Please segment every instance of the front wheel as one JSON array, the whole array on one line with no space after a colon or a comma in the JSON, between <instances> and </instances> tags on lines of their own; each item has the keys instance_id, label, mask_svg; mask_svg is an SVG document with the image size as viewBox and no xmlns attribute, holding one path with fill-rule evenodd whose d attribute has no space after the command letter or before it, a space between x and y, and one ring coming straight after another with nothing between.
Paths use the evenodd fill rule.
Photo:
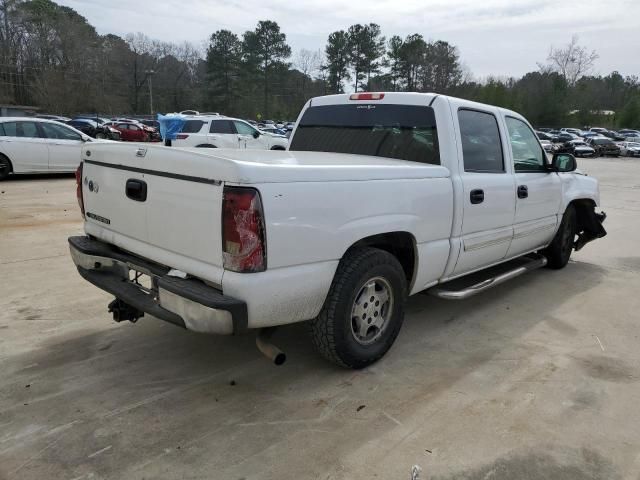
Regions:
<instances>
[{"instance_id":1,"label":"front wheel","mask_svg":"<svg viewBox=\"0 0 640 480\"><path fill-rule=\"evenodd\" d=\"M577 219L575 207L570 204L566 209L560 226L554 238L551 243L543 252L548 261L547 266L553 269L560 269L566 266L570 258L574 245L577 226Z\"/></svg>"},{"instance_id":2,"label":"front wheel","mask_svg":"<svg viewBox=\"0 0 640 480\"><path fill-rule=\"evenodd\" d=\"M340 263L324 305L318 317L310 322L312 340L317 350L327 359L341 366L356 369L363 368L377 361L387 352L394 342L400 330L404 316L404 306L407 294L407 281L402 267L396 258L388 252L374 248L362 248L347 253Z\"/></svg>"}]
</instances>

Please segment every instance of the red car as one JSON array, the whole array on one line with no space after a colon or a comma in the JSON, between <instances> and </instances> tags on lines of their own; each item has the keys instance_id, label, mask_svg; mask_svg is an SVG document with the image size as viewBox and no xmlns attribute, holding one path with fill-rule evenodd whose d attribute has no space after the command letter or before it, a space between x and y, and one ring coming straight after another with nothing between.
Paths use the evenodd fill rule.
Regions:
<instances>
[{"instance_id":1,"label":"red car","mask_svg":"<svg viewBox=\"0 0 640 480\"><path fill-rule=\"evenodd\" d=\"M120 132L121 139L124 141L133 141L144 142L149 141L149 135L144 129L137 125L132 123L118 122L113 122L111 126L116 129Z\"/></svg>"}]
</instances>

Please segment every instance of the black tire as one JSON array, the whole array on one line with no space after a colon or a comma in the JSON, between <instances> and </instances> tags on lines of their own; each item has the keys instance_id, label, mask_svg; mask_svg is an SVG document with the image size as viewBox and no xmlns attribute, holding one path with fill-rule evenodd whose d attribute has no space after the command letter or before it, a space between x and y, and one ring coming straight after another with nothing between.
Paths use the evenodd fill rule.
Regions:
<instances>
[{"instance_id":1,"label":"black tire","mask_svg":"<svg viewBox=\"0 0 640 480\"><path fill-rule=\"evenodd\" d=\"M12 170L12 166L10 160L5 156L1 154L0 155L0 182L8 177Z\"/></svg>"},{"instance_id":2,"label":"black tire","mask_svg":"<svg viewBox=\"0 0 640 480\"><path fill-rule=\"evenodd\" d=\"M565 210L560 227L551 243L543 252L548 261L547 267L553 269L561 269L565 267L569 261L574 244L577 227L577 217L574 205L569 205Z\"/></svg>"},{"instance_id":3,"label":"black tire","mask_svg":"<svg viewBox=\"0 0 640 480\"><path fill-rule=\"evenodd\" d=\"M320 354L333 363L348 368L361 369L377 361L387 352L394 342L400 330L404 317L404 307L407 295L407 281L402 267L396 258L388 252L374 248L363 248L348 252L340 262L324 305L318 317L309 322L313 344ZM387 288L389 290L388 299L379 306L377 300L369 305L365 302L372 291L381 301ZM352 317L355 308L362 308L363 316ZM354 330L365 331L367 336L357 338L359 334ZM378 282L384 287L377 292ZM374 323L382 320L382 325L378 326ZM374 290L369 290L372 284Z\"/></svg>"}]
</instances>

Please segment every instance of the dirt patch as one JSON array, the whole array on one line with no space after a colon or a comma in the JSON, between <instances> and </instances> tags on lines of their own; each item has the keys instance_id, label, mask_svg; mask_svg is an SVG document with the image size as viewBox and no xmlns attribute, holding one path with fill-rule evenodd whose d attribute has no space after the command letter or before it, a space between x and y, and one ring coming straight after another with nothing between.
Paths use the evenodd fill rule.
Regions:
<instances>
[{"instance_id":1,"label":"dirt patch","mask_svg":"<svg viewBox=\"0 0 640 480\"><path fill-rule=\"evenodd\" d=\"M594 355L576 359L579 365L585 373L593 378L618 383L626 383L633 382L638 380L638 371L632 366L622 360L617 358Z\"/></svg>"},{"instance_id":2,"label":"dirt patch","mask_svg":"<svg viewBox=\"0 0 640 480\"><path fill-rule=\"evenodd\" d=\"M615 470L611 462L593 450L585 449L576 451L568 450L557 456L554 448L554 455L546 453L511 454L497 459L493 462L479 468L440 477L426 477L441 480L547 480L556 479L569 480L622 479L621 475Z\"/></svg>"}]
</instances>

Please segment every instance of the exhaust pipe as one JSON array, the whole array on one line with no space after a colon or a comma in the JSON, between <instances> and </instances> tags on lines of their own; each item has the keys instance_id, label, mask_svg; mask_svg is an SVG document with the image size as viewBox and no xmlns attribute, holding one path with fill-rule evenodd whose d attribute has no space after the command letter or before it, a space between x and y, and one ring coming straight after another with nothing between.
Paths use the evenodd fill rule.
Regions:
<instances>
[{"instance_id":1,"label":"exhaust pipe","mask_svg":"<svg viewBox=\"0 0 640 480\"><path fill-rule=\"evenodd\" d=\"M256 345L259 351L275 364L278 366L286 362L286 354L269 341L275 330L275 327L261 328L256 337Z\"/></svg>"}]
</instances>

